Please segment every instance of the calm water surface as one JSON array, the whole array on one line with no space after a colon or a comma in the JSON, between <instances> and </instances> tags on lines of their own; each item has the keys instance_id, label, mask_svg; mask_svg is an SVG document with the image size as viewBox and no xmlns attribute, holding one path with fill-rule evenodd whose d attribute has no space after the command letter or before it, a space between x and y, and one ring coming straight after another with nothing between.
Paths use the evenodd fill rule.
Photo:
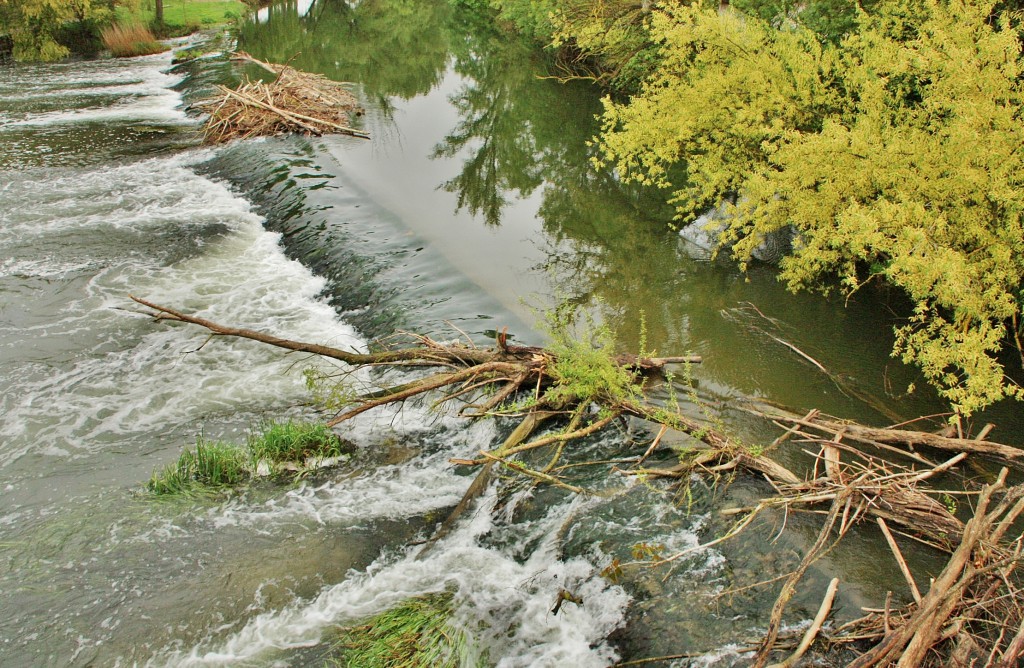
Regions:
<instances>
[{"instance_id":1,"label":"calm water surface","mask_svg":"<svg viewBox=\"0 0 1024 668\"><path fill-rule=\"evenodd\" d=\"M736 648L756 632L774 592L754 589L722 599L722 591L792 567L815 527L793 520L775 544L772 522L735 543L697 553L670 574L645 570L611 583L599 571L642 541L681 550L726 529L712 507L743 504L767 490L741 480L723 496L693 483L688 497L602 473L580 480L602 493L582 500L505 481L423 561L416 545L459 499L471 480L447 459L472 456L511 428L506 424L469 425L416 404L365 415L343 431L360 449L351 462L300 481L263 482L227 498L156 502L142 491L146 478L203 435L238 442L264 417L314 417L301 370L316 363L241 341L209 341L198 331L153 323L133 310L128 293L198 312L207 318L354 349L402 328L454 339L456 327L482 342L506 325L523 342L540 343L534 308L567 298L591 310L617 330L623 349L636 347L644 321L648 345L665 354L704 354L689 383L732 431L755 442L775 435L731 408L739 397L761 397L802 411L814 408L879 423L940 410L927 396L899 397L914 374L888 358L895 308L876 294L845 304L785 293L766 266L742 276L670 231L659 194L630 189L588 165L598 93L541 78L549 64L467 12L445 1L367 0L277 4L240 28L239 48L352 84L367 110L360 121L374 140L281 138L211 149L197 147L197 123L184 106L241 74L217 56L172 69L169 56L0 68L0 666L168 665L320 666L335 627L351 624L414 594L454 590L457 620L472 631L476 652L501 666L597 666L659 654L696 653L676 665L744 665ZM837 555L811 578L841 574L848 608L901 588L898 574L875 568L889 554L866 537L853 556ZM582 460L630 455L649 434L633 425L584 445ZM777 339L797 345L843 379L841 386L815 370ZM549 612L562 587L582 596L583 604ZM1017 415L996 412L1005 441ZM794 604L795 615L817 607L813 595Z\"/></svg>"}]
</instances>

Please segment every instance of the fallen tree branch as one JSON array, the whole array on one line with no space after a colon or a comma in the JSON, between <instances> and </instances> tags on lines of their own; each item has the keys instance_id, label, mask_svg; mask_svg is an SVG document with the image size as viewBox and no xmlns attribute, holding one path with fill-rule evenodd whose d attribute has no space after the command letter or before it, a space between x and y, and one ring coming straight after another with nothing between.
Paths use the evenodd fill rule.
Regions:
<instances>
[{"instance_id":1,"label":"fallen tree branch","mask_svg":"<svg viewBox=\"0 0 1024 668\"><path fill-rule=\"evenodd\" d=\"M749 406L748 411L756 415L782 423L804 427L827 435L830 439L840 433L846 439L872 445L898 446L904 450L923 447L950 452L976 454L1006 464L1021 467L1024 463L1024 449L985 440L956 438L926 432L887 428L877 428L851 422L845 422L819 415L808 419L773 408L757 409Z\"/></svg>"},{"instance_id":2,"label":"fallen tree branch","mask_svg":"<svg viewBox=\"0 0 1024 668\"><path fill-rule=\"evenodd\" d=\"M362 353L288 339L250 329L231 327L134 297L134 301L152 310L155 320L187 323L205 328L211 337L236 337L336 360L353 367L341 374L343 378L358 367L442 368L421 378L360 395L345 394L332 426L380 406L399 403L429 392L440 391L438 404L458 400L465 404L458 413L472 419L494 415L520 418L519 424L498 448L480 451L480 459L453 459L452 464L482 467L463 497L420 552L421 556L446 535L491 483L496 465L544 484L582 495L587 490L566 480L571 467L609 464L621 474L681 478L699 471L712 474L743 469L766 477L778 495L761 500L740 519L721 537L645 564L655 568L718 544L744 531L763 510L779 507L786 512L829 504L827 520L797 570L785 577L753 665L764 666L776 645L785 610L806 570L827 550L830 536L839 538L865 517L876 517L916 601L901 609L892 609L887 598L884 610L842 627L828 638L832 642L868 641L877 643L852 664L857 668L889 665L918 666L929 656L976 656L980 647L991 647L985 665L1013 665L1024 649L1024 607L1014 574L1024 541L1020 535L1008 546L1004 539L1024 512L1024 487L1013 488L996 500L1005 487L1006 468L995 483L981 489L974 518L964 525L941 503L918 487L961 463L969 452L1015 462L1024 461L1024 451L998 444L895 429L879 429L823 417L814 410L801 417L778 411L750 411L785 430L764 452L741 445L710 425L647 401L642 380L670 363L701 361L693 356L650 358L626 355L609 356L615 373L627 370L628 388L575 394L553 370L566 359L545 348L509 345L504 331L492 349L464 343L442 344L425 336L406 335L413 345ZM622 416L627 414L661 427L644 454L627 460L590 457L585 463L558 465L569 444L593 436ZM945 568L923 597L886 523L900 524L914 538L949 548L958 543ZM613 465L631 460L637 467L653 453L669 428L687 434L707 446L677 464L623 471ZM924 446L958 453L946 461L923 469L902 468L872 456L849 442L892 449ZM765 454L785 444L819 443L811 478L806 481ZM797 650L777 667L788 668L796 663L821 632L835 593L832 585ZM543 467L513 459L552 445ZM559 419L562 430L534 436L544 423ZM911 452L918 464L928 460Z\"/></svg>"}]
</instances>

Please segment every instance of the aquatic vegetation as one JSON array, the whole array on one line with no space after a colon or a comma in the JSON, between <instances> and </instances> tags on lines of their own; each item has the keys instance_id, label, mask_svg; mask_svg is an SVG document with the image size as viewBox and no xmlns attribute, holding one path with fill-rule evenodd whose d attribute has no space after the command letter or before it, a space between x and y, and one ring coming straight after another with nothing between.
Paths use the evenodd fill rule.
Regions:
<instances>
[{"instance_id":1,"label":"aquatic vegetation","mask_svg":"<svg viewBox=\"0 0 1024 668\"><path fill-rule=\"evenodd\" d=\"M339 654L332 665L348 668L455 668L485 664L472 656L468 635L465 631L452 623L452 596L449 592L413 598L371 618L361 625L343 629L335 646Z\"/></svg>"},{"instance_id":2,"label":"aquatic vegetation","mask_svg":"<svg viewBox=\"0 0 1024 668\"><path fill-rule=\"evenodd\" d=\"M310 458L322 459L341 455L343 451L341 439L323 423L286 421L281 422L270 421L262 424L258 432L251 435L248 441L248 448L254 461L264 460L272 463L295 462L304 462Z\"/></svg>"},{"instance_id":3,"label":"aquatic vegetation","mask_svg":"<svg viewBox=\"0 0 1024 668\"><path fill-rule=\"evenodd\" d=\"M614 353L614 335L608 327L598 325L584 315L585 320L577 325L578 314L567 301L544 314L543 328L551 341L549 348L554 355L554 360L548 369L555 383L545 392L545 399L554 404L584 401L585 402L604 400L610 402L638 400L641 396L641 376L619 363Z\"/></svg>"},{"instance_id":4,"label":"aquatic vegetation","mask_svg":"<svg viewBox=\"0 0 1024 668\"><path fill-rule=\"evenodd\" d=\"M251 477L247 466L248 456L242 448L231 444L207 440L200 435L197 440L195 449L187 449L179 457L177 461L154 473L147 485L148 490L158 495L171 494L185 494L200 488L212 488L235 485L243 482Z\"/></svg>"},{"instance_id":5,"label":"aquatic vegetation","mask_svg":"<svg viewBox=\"0 0 1024 668\"><path fill-rule=\"evenodd\" d=\"M180 49L174 52L172 64L178 64L192 61L204 56L207 52L203 49L199 48L189 48L185 49Z\"/></svg>"},{"instance_id":6,"label":"aquatic vegetation","mask_svg":"<svg viewBox=\"0 0 1024 668\"><path fill-rule=\"evenodd\" d=\"M250 435L245 446L209 440L199 436L195 449L187 449L179 457L177 461L154 473L145 487L154 494L187 494L203 489L214 489L242 484L262 475L271 475L286 468L301 473L317 467L322 460L343 455L343 441L324 424L292 421L268 421L259 426L257 431ZM266 474L260 471L261 462L269 466ZM313 464L306 465L312 458Z\"/></svg>"}]
</instances>

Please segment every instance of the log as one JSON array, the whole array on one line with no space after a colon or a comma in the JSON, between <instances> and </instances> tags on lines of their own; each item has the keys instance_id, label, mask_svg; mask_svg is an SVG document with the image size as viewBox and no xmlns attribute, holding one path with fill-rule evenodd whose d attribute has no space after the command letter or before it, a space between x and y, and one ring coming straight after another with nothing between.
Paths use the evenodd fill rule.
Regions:
<instances>
[{"instance_id":1,"label":"log","mask_svg":"<svg viewBox=\"0 0 1024 668\"><path fill-rule=\"evenodd\" d=\"M1024 449L985 440L955 438L927 432L888 428L879 428L831 419L819 415L809 419L776 409L764 410L751 407L746 409L753 414L785 424L796 425L826 433L833 437L840 433L844 438L871 445L879 444L910 449L917 447L925 447L948 452L977 454L1001 463L1018 467L1024 466Z\"/></svg>"},{"instance_id":2,"label":"log","mask_svg":"<svg viewBox=\"0 0 1024 668\"><path fill-rule=\"evenodd\" d=\"M245 338L291 351L309 353L341 361L354 366L393 365L410 362L425 366L457 365L468 366L507 361L512 361L539 366L550 359L550 353L541 348L526 346L507 346L500 350L465 346L459 343L443 345L424 337L418 337L426 346L373 353L359 353L317 344L287 339L250 329L227 326L137 297L129 294L130 299L157 312L155 319L178 321L197 325L206 328L215 335ZM700 363L703 359L699 356L651 358L632 356L626 356L627 361L648 370L658 370L669 364L682 363Z\"/></svg>"}]
</instances>

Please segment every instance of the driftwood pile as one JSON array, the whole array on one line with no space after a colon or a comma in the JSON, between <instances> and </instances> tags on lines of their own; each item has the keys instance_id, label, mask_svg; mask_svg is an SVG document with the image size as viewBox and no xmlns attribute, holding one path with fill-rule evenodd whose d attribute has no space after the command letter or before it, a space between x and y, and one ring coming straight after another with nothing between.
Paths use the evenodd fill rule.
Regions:
<instances>
[{"instance_id":1,"label":"driftwood pile","mask_svg":"<svg viewBox=\"0 0 1024 668\"><path fill-rule=\"evenodd\" d=\"M567 466L558 466L569 445L629 416L661 426L651 442L637 444L644 453L629 460L585 462L620 474L689 479L693 474L732 475L743 469L769 481L775 493L750 507L724 511L739 518L723 536L672 555L657 554L620 567L657 568L736 536L767 510L808 511L826 516L819 533L796 570L785 576L760 644L750 649L754 668L795 666L812 647L821 653L847 647L860 654L850 665L860 668L888 666L1016 666L1024 653L1024 592L1016 569L1024 544L1019 522L1024 509L1024 485L1007 485L1007 468L994 475L980 465L990 461L1021 468L1022 450L986 440L988 427L974 438L946 436L905 429L868 427L811 412L802 416L762 405L747 407L751 413L778 426L783 433L767 446L754 448L735 442L711 425L685 416L674 406L651 406L644 396L599 394L571 398L546 389L558 387L558 354L544 348L510 345L501 333L493 349L458 343L441 343L422 336L411 336L411 345L368 353L357 353L222 325L133 297L158 319L199 325L215 336L240 337L345 362L353 369L371 366L435 369L416 380L351 396L330 424L337 424L374 407L402 402L425 393L441 393L439 402L462 401L461 414L472 419L498 415L520 418L519 425L504 441L474 459L451 460L455 465L479 467L480 472L462 500L423 549L428 552L488 485L494 467L575 493L588 493L561 476ZM837 627L827 623L840 581L833 579L813 623L783 656L779 641L786 609L809 567L835 548L853 526L866 521L877 527L907 585L907 605L893 606L889 597L882 609L865 609L865 616ZM950 555L943 570L924 588L925 574L913 574L893 534ZM669 468L643 468L669 429L684 432L703 445ZM697 363L697 357L649 358L624 354L613 361L639 381L671 363ZM955 493L968 500L954 503L947 491L930 485L954 474L962 464L973 462L980 484L959 479ZM782 447L801 449L813 464L799 476L769 456ZM973 507L973 516L966 522L956 515L957 506ZM536 435L541 427L558 422L559 428Z\"/></svg>"},{"instance_id":2,"label":"driftwood pile","mask_svg":"<svg viewBox=\"0 0 1024 668\"><path fill-rule=\"evenodd\" d=\"M362 111L354 95L340 83L332 81L321 75L302 72L288 65L266 63L239 51L231 59L253 63L276 75L272 82L248 81L234 89L218 85L219 96L196 103L192 106L208 114L204 130L204 142L211 144L225 143L232 140L295 133L317 136L328 134L345 134L365 138L370 135L350 126L351 117L361 115Z\"/></svg>"}]
</instances>

